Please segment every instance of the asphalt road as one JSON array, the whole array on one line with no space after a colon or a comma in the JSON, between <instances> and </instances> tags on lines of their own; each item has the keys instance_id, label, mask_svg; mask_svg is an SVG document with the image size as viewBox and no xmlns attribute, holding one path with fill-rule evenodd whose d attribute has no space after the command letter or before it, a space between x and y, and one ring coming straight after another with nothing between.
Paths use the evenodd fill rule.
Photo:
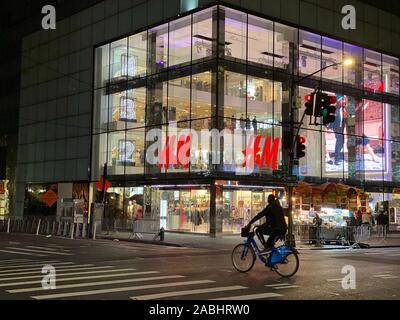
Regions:
<instances>
[{"instance_id":1,"label":"asphalt road","mask_svg":"<svg viewBox=\"0 0 400 320\"><path fill-rule=\"evenodd\" d=\"M302 250L300 254L300 269L292 279L284 279L258 262L249 273L243 274L236 272L231 265L229 249L209 249L163 246L104 240L75 240L27 235L16 235L0 234L0 300L23 300L27 299L46 300L64 299L95 300L114 300L197 299L201 300L216 299L234 300L239 299L248 300L259 299L284 300L305 299L309 300L330 299L346 300L355 299L389 299L396 300L400 298L400 248L348 250L328 250L320 251ZM56 289L43 290L41 282L44 275L40 273L44 265L54 266L56 273ZM343 289L342 280L345 276L341 270L346 266L353 266L356 273L355 289Z\"/></svg>"}]
</instances>

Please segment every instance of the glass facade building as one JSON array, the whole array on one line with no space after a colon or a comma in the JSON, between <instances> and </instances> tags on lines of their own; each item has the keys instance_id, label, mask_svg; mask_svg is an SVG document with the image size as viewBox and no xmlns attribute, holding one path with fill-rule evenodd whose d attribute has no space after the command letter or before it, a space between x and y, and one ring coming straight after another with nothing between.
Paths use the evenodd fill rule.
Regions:
<instances>
[{"instance_id":1,"label":"glass facade building","mask_svg":"<svg viewBox=\"0 0 400 320\"><path fill-rule=\"evenodd\" d=\"M92 135L92 181L99 180L107 163L107 176L112 185L108 193L106 217L124 220L133 218L138 214L157 219L166 230L206 233L235 233L265 206L267 194L274 192L284 201L286 184L274 178L271 167L262 167L248 175L237 175L237 169L243 166L243 149L227 152L230 142L211 139L197 147L190 148L190 163L164 166L149 163L146 153L152 142L149 136L154 128L168 135L171 128L188 129L198 132L214 129L230 132L240 128L246 135L261 136L263 145L270 138L280 143L276 160L278 165L288 157L288 148L284 141L289 128L291 94L297 97L296 119L300 119L304 106L304 97L318 87L337 98L335 122L328 125L312 125L306 120L299 134L306 138L306 156L300 160L297 171L300 180L315 187L328 183L343 184L368 193L370 204L383 200L390 200L392 190L400 185L400 120L399 97L399 58L391 56L223 6L216 6L197 11L95 48ZM291 82L350 57L355 63L350 66L336 65L318 73L292 89ZM220 143L218 150L219 164L213 162L215 143Z\"/></svg>"}]
</instances>

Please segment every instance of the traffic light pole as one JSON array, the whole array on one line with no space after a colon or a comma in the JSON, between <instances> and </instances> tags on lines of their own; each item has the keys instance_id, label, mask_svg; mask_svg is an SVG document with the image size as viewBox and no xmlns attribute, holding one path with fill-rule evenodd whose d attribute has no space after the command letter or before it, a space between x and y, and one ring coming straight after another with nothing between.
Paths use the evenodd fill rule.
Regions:
<instances>
[{"instance_id":1,"label":"traffic light pole","mask_svg":"<svg viewBox=\"0 0 400 320\"><path fill-rule=\"evenodd\" d=\"M296 82L292 76L291 83L290 102L289 100L290 108L290 135L292 143L289 152L288 167L289 175L292 176L293 174L293 167L295 158L294 149L296 139L299 133L305 117L306 113L304 112L302 116L301 120L297 128L296 135L293 135L295 127L294 126L295 121L296 99L295 94L297 85L304 80L311 77L316 74L319 73L328 68L342 64L342 62L329 65L315 72L296 80ZM293 227L293 191L294 187L289 183L288 190L288 222L288 232L285 243L286 245L296 247Z\"/></svg>"}]
</instances>

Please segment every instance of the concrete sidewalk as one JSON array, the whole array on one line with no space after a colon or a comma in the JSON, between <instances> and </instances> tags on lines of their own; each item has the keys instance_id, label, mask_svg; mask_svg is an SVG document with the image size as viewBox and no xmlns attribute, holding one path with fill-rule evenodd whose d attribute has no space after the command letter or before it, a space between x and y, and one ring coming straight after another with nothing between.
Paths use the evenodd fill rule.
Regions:
<instances>
[{"instance_id":1,"label":"concrete sidewalk","mask_svg":"<svg viewBox=\"0 0 400 320\"><path fill-rule=\"evenodd\" d=\"M236 245L244 241L245 240L238 235L224 235L213 238L208 235L201 235L165 232L165 237L163 242L154 239L154 235L142 234L142 238L134 237L130 233L115 232L103 233L96 236L97 238L127 240L127 241L165 245L184 247L199 248L225 250L231 250ZM372 248L396 247L400 247L400 233L390 233L385 241L373 236L370 240L361 242L369 245ZM336 245L326 245L319 247L303 242L298 241L296 244L297 248L303 250L318 250L341 249L346 249L350 246Z\"/></svg>"}]
</instances>

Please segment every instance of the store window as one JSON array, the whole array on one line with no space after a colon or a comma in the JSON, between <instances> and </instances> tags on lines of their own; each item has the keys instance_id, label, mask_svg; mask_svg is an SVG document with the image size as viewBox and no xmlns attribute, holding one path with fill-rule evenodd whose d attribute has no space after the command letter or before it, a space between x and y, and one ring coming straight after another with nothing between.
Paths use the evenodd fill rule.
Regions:
<instances>
[{"instance_id":1,"label":"store window","mask_svg":"<svg viewBox=\"0 0 400 320\"><path fill-rule=\"evenodd\" d=\"M193 14L193 18L192 53L192 60L206 59L215 56L215 52L216 40L213 36L213 21L213 15L216 15L216 9L215 7Z\"/></svg>"},{"instance_id":2,"label":"store window","mask_svg":"<svg viewBox=\"0 0 400 320\"><path fill-rule=\"evenodd\" d=\"M256 17L257 16L248 15L248 61L258 64L266 65L272 67L274 62L274 45L273 26L273 22L271 21Z\"/></svg>"},{"instance_id":3,"label":"store window","mask_svg":"<svg viewBox=\"0 0 400 320\"><path fill-rule=\"evenodd\" d=\"M96 48L95 53L96 58L95 79L95 88L100 88L106 85L106 84L109 80L110 76L110 45L108 44L103 46Z\"/></svg>"},{"instance_id":4,"label":"store window","mask_svg":"<svg viewBox=\"0 0 400 320\"><path fill-rule=\"evenodd\" d=\"M298 38L298 33L296 28L289 27L275 22L274 43L274 68L282 70L289 74L293 73L297 73L297 65L293 65L293 59L296 46L297 48Z\"/></svg>"},{"instance_id":5,"label":"store window","mask_svg":"<svg viewBox=\"0 0 400 320\"><path fill-rule=\"evenodd\" d=\"M273 123L273 113L274 89L273 81L271 80L265 79L249 76L247 82L247 119L251 121L252 125L249 129L257 130L258 122L265 123Z\"/></svg>"},{"instance_id":6,"label":"store window","mask_svg":"<svg viewBox=\"0 0 400 320\"><path fill-rule=\"evenodd\" d=\"M243 61L241 62L245 62L247 57L247 14L239 11L227 8L223 8L225 15L225 50L224 54L226 59L238 59Z\"/></svg>"},{"instance_id":7,"label":"store window","mask_svg":"<svg viewBox=\"0 0 400 320\"><path fill-rule=\"evenodd\" d=\"M199 233L209 233L209 223L210 195L209 190L205 189L179 190L181 189L170 190L164 190L160 189L160 212L161 226L170 231L192 232Z\"/></svg>"},{"instance_id":8,"label":"store window","mask_svg":"<svg viewBox=\"0 0 400 320\"><path fill-rule=\"evenodd\" d=\"M110 82L117 82L127 80L128 76L129 59L128 55L127 38L111 43L110 52Z\"/></svg>"},{"instance_id":9,"label":"store window","mask_svg":"<svg viewBox=\"0 0 400 320\"><path fill-rule=\"evenodd\" d=\"M148 74L154 74L159 72L165 69L168 65L168 23L160 26L153 28L148 31L148 53L149 57L148 66Z\"/></svg>"},{"instance_id":10,"label":"store window","mask_svg":"<svg viewBox=\"0 0 400 320\"><path fill-rule=\"evenodd\" d=\"M233 127L239 129L245 129L246 125L246 94L247 90L246 79L246 75L244 74L227 71L224 75L225 79L224 98L224 117L228 120L227 118L231 119Z\"/></svg>"},{"instance_id":11,"label":"store window","mask_svg":"<svg viewBox=\"0 0 400 320\"><path fill-rule=\"evenodd\" d=\"M344 59L350 59L354 62L352 65L344 67L343 80L344 84L350 85L360 89L363 88L363 62L362 64L363 58L363 51L361 47L355 46L344 42Z\"/></svg>"},{"instance_id":12,"label":"store window","mask_svg":"<svg viewBox=\"0 0 400 320\"><path fill-rule=\"evenodd\" d=\"M120 100L120 112L119 117L120 121L126 122L127 129L139 128L145 126L145 117L146 95L146 87L141 87L139 88L134 88L126 91L126 97L122 96Z\"/></svg>"},{"instance_id":13,"label":"store window","mask_svg":"<svg viewBox=\"0 0 400 320\"><path fill-rule=\"evenodd\" d=\"M141 129L128 130L126 134L126 141L119 141L119 154L121 154L120 160L125 162L125 174L129 175L132 174L144 174L145 160L145 128L139 128Z\"/></svg>"},{"instance_id":14,"label":"store window","mask_svg":"<svg viewBox=\"0 0 400 320\"><path fill-rule=\"evenodd\" d=\"M299 62L298 60L299 68L299 73L303 75L309 75L321 69L322 61L321 63L322 53L321 40L321 36L301 30L299 32ZM321 77L321 73L317 73L314 77L319 78Z\"/></svg>"},{"instance_id":15,"label":"store window","mask_svg":"<svg viewBox=\"0 0 400 320\"><path fill-rule=\"evenodd\" d=\"M199 120L195 120L191 122L191 128L194 132L199 138L197 143L192 143L190 151L190 172L206 172L212 170L212 142L211 137L206 137L206 138L201 135L201 131L204 130L208 133L212 128L212 118L206 118Z\"/></svg>"},{"instance_id":16,"label":"store window","mask_svg":"<svg viewBox=\"0 0 400 320\"><path fill-rule=\"evenodd\" d=\"M109 102L109 97L106 92L106 89L99 89L94 91L94 97L93 120L93 134L107 132L108 128L109 118L108 108Z\"/></svg>"},{"instance_id":17,"label":"store window","mask_svg":"<svg viewBox=\"0 0 400 320\"><path fill-rule=\"evenodd\" d=\"M190 120L190 108L191 104L190 100L190 96L191 76L184 77L175 79L168 82L168 124L176 126L176 123L184 121L186 122Z\"/></svg>"},{"instance_id":18,"label":"store window","mask_svg":"<svg viewBox=\"0 0 400 320\"><path fill-rule=\"evenodd\" d=\"M128 77L137 77L146 75L147 69L147 31L145 31L140 33L130 36L128 40L128 55L127 59L124 58L121 62L127 65L122 68L127 68L128 72Z\"/></svg>"},{"instance_id":19,"label":"store window","mask_svg":"<svg viewBox=\"0 0 400 320\"><path fill-rule=\"evenodd\" d=\"M168 83L165 78L160 75L148 77L147 86L147 101L146 122L147 126L155 125L159 125L167 122L168 116Z\"/></svg>"},{"instance_id":20,"label":"store window","mask_svg":"<svg viewBox=\"0 0 400 320\"><path fill-rule=\"evenodd\" d=\"M399 95L399 59L397 58L385 55L382 55L383 70L383 74L384 92L390 93L392 94Z\"/></svg>"},{"instance_id":21,"label":"store window","mask_svg":"<svg viewBox=\"0 0 400 320\"><path fill-rule=\"evenodd\" d=\"M191 23L192 17L187 15L187 17L176 20L170 23L169 28L169 67L175 67L191 61L191 53L192 45L191 38L192 40L191 31Z\"/></svg>"},{"instance_id":22,"label":"store window","mask_svg":"<svg viewBox=\"0 0 400 320\"><path fill-rule=\"evenodd\" d=\"M212 98L212 75L210 70L205 72L192 75L192 100L191 117L192 119L209 118L213 115Z\"/></svg>"},{"instance_id":23,"label":"store window","mask_svg":"<svg viewBox=\"0 0 400 320\"><path fill-rule=\"evenodd\" d=\"M322 72L322 79L329 80L337 82L342 82L343 64L335 65L333 64L339 63L343 61L343 43L340 41L332 39L333 38L322 37L322 55L321 68L324 68L328 66L333 65L332 67L329 67Z\"/></svg>"},{"instance_id":24,"label":"store window","mask_svg":"<svg viewBox=\"0 0 400 320\"><path fill-rule=\"evenodd\" d=\"M364 68L363 72L364 74L364 90L371 92L384 92L384 84L382 80L382 67L381 54L377 52L365 49L364 50L364 60L363 58Z\"/></svg>"}]
</instances>

